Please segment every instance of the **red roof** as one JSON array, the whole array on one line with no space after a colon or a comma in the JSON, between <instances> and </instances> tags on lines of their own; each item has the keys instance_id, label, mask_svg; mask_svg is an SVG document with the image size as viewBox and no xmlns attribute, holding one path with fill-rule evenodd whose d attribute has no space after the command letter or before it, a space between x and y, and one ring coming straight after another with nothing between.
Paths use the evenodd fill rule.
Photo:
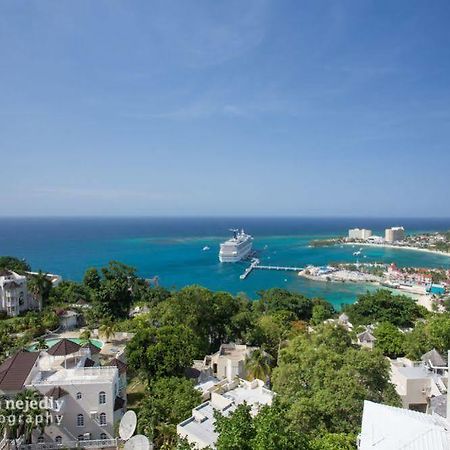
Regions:
<instances>
[{"instance_id":1,"label":"red roof","mask_svg":"<svg viewBox=\"0 0 450 450\"><path fill-rule=\"evenodd\" d=\"M116 358L115 358L111 360L109 364L111 366L116 366L118 369L120 374L121 373L126 372L127 368L127 365L123 362L120 360Z\"/></svg>"},{"instance_id":2,"label":"red roof","mask_svg":"<svg viewBox=\"0 0 450 450\"><path fill-rule=\"evenodd\" d=\"M15 391L20 390L24 387L24 383L31 371L39 355L39 352L26 352L22 351L6 359L0 366L0 390L5 391Z\"/></svg>"},{"instance_id":3,"label":"red roof","mask_svg":"<svg viewBox=\"0 0 450 450\"><path fill-rule=\"evenodd\" d=\"M68 339L64 338L52 346L47 352L49 355L56 356L64 356L78 352L80 348L80 345Z\"/></svg>"}]
</instances>

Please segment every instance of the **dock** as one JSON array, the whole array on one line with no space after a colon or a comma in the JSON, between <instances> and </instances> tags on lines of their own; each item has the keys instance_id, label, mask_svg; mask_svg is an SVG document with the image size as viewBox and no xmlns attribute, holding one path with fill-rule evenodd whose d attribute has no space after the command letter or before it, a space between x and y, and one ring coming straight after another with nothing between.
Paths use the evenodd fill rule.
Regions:
<instances>
[{"instance_id":1,"label":"dock","mask_svg":"<svg viewBox=\"0 0 450 450\"><path fill-rule=\"evenodd\" d=\"M302 267L286 266L264 265L260 265L258 259L254 259L256 260L253 260L249 267L245 269L245 271L240 275L240 279L245 280L248 276L254 270L265 270L286 271L292 271L299 272L305 269Z\"/></svg>"}]
</instances>

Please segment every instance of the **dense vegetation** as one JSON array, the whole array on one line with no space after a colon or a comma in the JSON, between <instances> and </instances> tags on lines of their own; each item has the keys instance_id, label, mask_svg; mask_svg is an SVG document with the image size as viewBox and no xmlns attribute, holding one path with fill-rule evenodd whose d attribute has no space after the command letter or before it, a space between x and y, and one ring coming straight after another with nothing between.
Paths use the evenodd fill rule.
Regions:
<instances>
[{"instance_id":1,"label":"dense vegetation","mask_svg":"<svg viewBox=\"0 0 450 450\"><path fill-rule=\"evenodd\" d=\"M450 347L450 314L432 314L425 311L408 298L383 290L361 296L356 304L346 307L346 312L357 330L368 324L377 324L374 332L377 338L375 351L362 349L354 344L355 333L351 333L336 322L323 322L338 315L329 303L321 299L313 299L281 289L270 289L259 293L259 298L253 301L242 295L235 296L222 292L214 292L199 286L191 286L175 291L150 286L137 276L136 270L118 262L112 262L106 267L88 269L82 282L65 281L57 287L49 289L40 283L39 292L44 293L45 304L42 314L31 313L12 319L1 320L0 325L4 331L0 346L4 351L12 346L4 336L14 333L24 334L16 347L23 345L38 334L55 327L60 312L67 308L76 309L81 312L88 327L97 328L110 335L119 330L133 332L134 336L127 346L129 375L144 386L145 392L133 405L139 415L139 431L149 436L157 448L174 449L189 449L187 442L178 442L175 425L189 416L192 408L200 403L199 394L185 374L194 361L216 351L222 342L243 343L261 347L261 351L255 352L248 364L250 378L257 377L266 381L277 394L273 405L262 409L258 416L252 417L244 404L230 417L216 417L220 436L217 446L219 450L262 449L348 450L356 448L356 436L359 431L364 399L396 405L400 402L389 380L389 365L384 356L408 355L416 358L433 347L443 351ZM128 312L136 306L145 307L144 312L131 319Z\"/></svg>"},{"instance_id":2,"label":"dense vegetation","mask_svg":"<svg viewBox=\"0 0 450 450\"><path fill-rule=\"evenodd\" d=\"M391 292L387 290L379 290L373 293L367 293L358 297L358 301L351 305L346 305L344 309L353 325L365 325L380 322L389 322L400 327L411 327L417 319L422 318L426 315L426 310L409 297L404 295L395 295Z\"/></svg>"}]
</instances>

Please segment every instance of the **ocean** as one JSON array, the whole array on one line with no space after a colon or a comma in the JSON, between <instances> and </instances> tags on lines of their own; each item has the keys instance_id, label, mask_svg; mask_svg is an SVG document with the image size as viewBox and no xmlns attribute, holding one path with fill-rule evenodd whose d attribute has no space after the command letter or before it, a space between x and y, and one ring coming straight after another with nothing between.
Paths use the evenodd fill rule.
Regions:
<instances>
[{"instance_id":1,"label":"ocean","mask_svg":"<svg viewBox=\"0 0 450 450\"><path fill-rule=\"evenodd\" d=\"M410 232L450 230L450 219L324 218L148 218L0 218L0 255L10 255L26 259L33 268L62 275L64 279L81 280L85 269L92 266L99 267L114 259L136 267L140 275L147 278L158 276L161 285L170 288L179 288L192 284L198 284L214 290L223 290L235 294L242 292L255 299L259 291L273 287L281 287L300 292L308 296L325 298L338 307L344 303L354 302L358 294L374 288L370 286L345 283L323 283L302 279L294 272L254 271L245 281L238 278L249 263L221 264L218 259L219 244L230 236L229 228L243 228L254 237L254 247L263 263L281 265L304 266L308 264L323 265L332 262L355 262L354 249L350 246L322 248L312 248L307 245L313 239L347 234L348 228L359 227L370 228L377 234L383 234L384 227L402 225ZM429 253L397 249L365 247L360 260L366 262L377 261L394 262L401 266L442 267L450 268L450 258ZM211 247L209 251L202 251L205 246Z\"/></svg>"}]
</instances>

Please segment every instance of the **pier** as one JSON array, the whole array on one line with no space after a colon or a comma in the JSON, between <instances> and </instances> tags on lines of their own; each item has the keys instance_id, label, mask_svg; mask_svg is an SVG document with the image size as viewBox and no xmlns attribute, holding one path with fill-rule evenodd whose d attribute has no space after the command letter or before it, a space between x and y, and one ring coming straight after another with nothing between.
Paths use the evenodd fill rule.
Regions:
<instances>
[{"instance_id":1,"label":"pier","mask_svg":"<svg viewBox=\"0 0 450 450\"><path fill-rule=\"evenodd\" d=\"M286 271L292 271L299 272L305 269L301 267L285 266L263 265L258 264L261 262L257 259L254 260L253 260L249 267L245 269L244 273L240 275L240 279L244 280L245 279L247 278L250 273L254 270L265 270Z\"/></svg>"}]
</instances>

